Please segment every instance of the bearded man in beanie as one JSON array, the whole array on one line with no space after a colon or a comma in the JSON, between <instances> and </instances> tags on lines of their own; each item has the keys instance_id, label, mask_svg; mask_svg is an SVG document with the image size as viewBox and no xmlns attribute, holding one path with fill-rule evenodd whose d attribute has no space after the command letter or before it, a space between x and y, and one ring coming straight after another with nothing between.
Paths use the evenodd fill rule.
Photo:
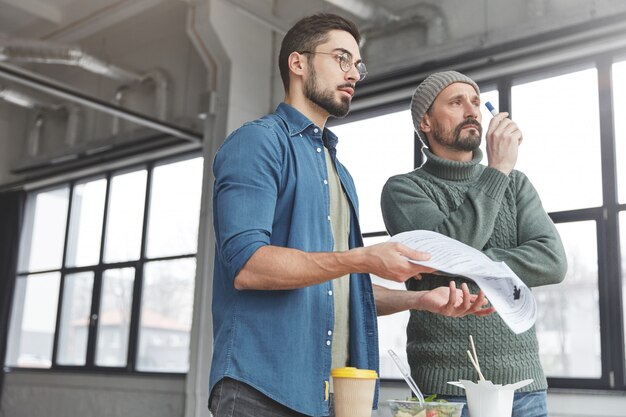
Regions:
<instances>
[{"instance_id":1,"label":"bearded man in beanie","mask_svg":"<svg viewBox=\"0 0 626 417\"><path fill-rule=\"evenodd\" d=\"M424 150L427 160L423 166L411 172L390 178L383 189L381 203L385 225L391 235L415 229L436 231L478 249L494 261L503 261L530 287L559 283L565 276L567 264L563 246L555 226L543 208L538 194L526 176L515 169L522 133L505 111L493 117L487 129L487 165L480 164L483 154L479 148L482 134L479 87L473 80L458 72L448 71L430 75L418 86L412 98L411 109L415 130L426 146ZM446 383L460 379L476 380L476 373L465 355L470 334L477 340L481 367L486 378L497 384L508 384L531 378L535 381L514 394L513 417L547 417L546 393L547 383L539 359L538 344L534 327L519 335L513 334L497 314L480 319L470 316L455 320L421 311L411 311L407 332L407 353L413 377L423 391L451 401L465 401L464 391ZM422 279L406 281L407 289L416 291L430 290L447 284L448 280L432 274L422 274ZM473 282L456 276L457 285L466 283L475 290L479 288Z\"/></svg>"}]
</instances>

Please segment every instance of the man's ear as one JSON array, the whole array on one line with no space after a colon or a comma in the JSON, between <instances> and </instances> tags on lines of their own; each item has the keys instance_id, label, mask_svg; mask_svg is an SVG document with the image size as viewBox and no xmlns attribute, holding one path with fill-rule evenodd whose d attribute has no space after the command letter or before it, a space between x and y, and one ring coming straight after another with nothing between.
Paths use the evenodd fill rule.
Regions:
<instances>
[{"instance_id":1,"label":"man's ear","mask_svg":"<svg viewBox=\"0 0 626 417\"><path fill-rule=\"evenodd\" d=\"M301 76L305 73L307 63L305 59L304 60L304 55L294 51L289 55L288 62L288 66L290 71L296 75Z\"/></svg>"},{"instance_id":2,"label":"man's ear","mask_svg":"<svg viewBox=\"0 0 626 417\"><path fill-rule=\"evenodd\" d=\"M432 131L432 127L428 112L426 113L422 119L422 121L420 123L420 130L426 133L426 132L430 132Z\"/></svg>"}]
</instances>

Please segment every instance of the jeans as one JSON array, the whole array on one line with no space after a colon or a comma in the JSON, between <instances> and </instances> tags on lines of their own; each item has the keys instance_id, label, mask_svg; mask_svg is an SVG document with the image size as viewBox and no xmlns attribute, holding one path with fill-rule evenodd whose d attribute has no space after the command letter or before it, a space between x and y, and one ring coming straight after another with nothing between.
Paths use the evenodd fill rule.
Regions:
<instances>
[{"instance_id":1,"label":"jeans","mask_svg":"<svg viewBox=\"0 0 626 417\"><path fill-rule=\"evenodd\" d=\"M548 417L547 402L547 391L534 391L532 392L522 392L514 394L512 417ZM455 396L437 395L436 400L441 399L451 402L467 402L466 396ZM467 405L463 409L461 417L470 417Z\"/></svg>"},{"instance_id":2,"label":"jeans","mask_svg":"<svg viewBox=\"0 0 626 417\"><path fill-rule=\"evenodd\" d=\"M308 417L305 415L297 412L273 400L245 383L229 378L223 378L217 383L212 391L209 402L209 408L213 417ZM330 417L334 417L333 397L331 393L330 400Z\"/></svg>"}]
</instances>

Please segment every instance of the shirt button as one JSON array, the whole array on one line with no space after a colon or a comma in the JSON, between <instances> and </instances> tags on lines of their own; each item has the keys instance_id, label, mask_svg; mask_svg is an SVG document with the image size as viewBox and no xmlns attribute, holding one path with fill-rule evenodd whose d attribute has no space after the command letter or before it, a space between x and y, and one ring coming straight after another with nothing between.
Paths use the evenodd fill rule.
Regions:
<instances>
[{"instance_id":1,"label":"shirt button","mask_svg":"<svg viewBox=\"0 0 626 417\"><path fill-rule=\"evenodd\" d=\"M319 131L318 127L317 129L316 127L314 130L314 133L318 133Z\"/></svg>"},{"instance_id":2,"label":"shirt button","mask_svg":"<svg viewBox=\"0 0 626 417\"><path fill-rule=\"evenodd\" d=\"M302 137L304 136L300 133L299 136Z\"/></svg>"},{"instance_id":3,"label":"shirt button","mask_svg":"<svg viewBox=\"0 0 626 417\"><path fill-rule=\"evenodd\" d=\"M328 332L328 336L331 336L332 335L332 331L330 330L328 330L327 334Z\"/></svg>"},{"instance_id":4,"label":"shirt button","mask_svg":"<svg viewBox=\"0 0 626 417\"><path fill-rule=\"evenodd\" d=\"M323 180L323 182L326 186L328 183L328 181L327 180Z\"/></svg>"},{"instance_id":5,"label":"shirt button","mask_svg":"<svg viewBox=\"0 0 626 417\"><path fill-rule=\"evenodd\" d=\"M317 147L319 148L316 148L316 150L319 154L321 152L321 148Z\"/></svg>"},{"instance_id":6,"label":"shirt button","mask_svg":"<svg viewBox=\"0 0 626 417\"><path fill-rule=\"evenodd\" d=\"M331 215L327 216L327 219L330 221L331 220L331 216L329 216Z\"/></svg>"},{"instance_id":7,"label":"shirt button","mask_svg":"<svg viewBox=\"0 0 626 417\"><path fill-rule=\"evenodd\" d=\"M333 292L332 290L329 290L328 293L329 296L332 296Z\"/></svg>"},{"instance_id":8,"label":"shirt button","mask_svg":"<svg viewBox=\"0 0 626 417\"><path fill-rule=\"evenodd\" d=\"M326 343L327 346L330 346L331 345L331 341L329 340L327 340Z\"/></svg>"}]
</instances>

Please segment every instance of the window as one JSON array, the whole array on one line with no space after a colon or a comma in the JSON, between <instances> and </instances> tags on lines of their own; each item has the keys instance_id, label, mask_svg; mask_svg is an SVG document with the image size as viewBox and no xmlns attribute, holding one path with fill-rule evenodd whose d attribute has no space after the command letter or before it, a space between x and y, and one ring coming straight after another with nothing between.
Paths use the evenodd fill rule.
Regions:
<instances>
[{"instance_id":1,"label":"window","mask_svg":"<svg viewBox=\"0 0 626 417\"><path fill-rule=\"evenodd\" d=\"M617 163L617 168L618 174L617 183L619 202L623 204L626 203L626 164L622 161L626 161L626 120L623 116L626 112L626 97L623 93L626 89L626 61L622 61L613 64L612 69L613 95L614 109L613 108L614 120L616 155L616 161L621 161L621 163Z\"/></svg>"},{"instance_id":2,"label":"window","mask_svg":"<svg viewBox=\"0 0 626 417\"><path fill-rule=\"evenodd\" d=\"M330 128L340 138L337 146L338 158L346 167L353 177L359 198L360 223L363 233L381 231L385 230L380 207L380 197L383 186L390 176L411 171L414 166L414 139L412 119L409 110L391 113L357 122L348 123Z\"/></svg>"},{"instance_id":3,"label":"window","mask_svg":"<svg viewBox=\"0 0 626 417\"><path fill-rule=\"evenodd\" d=\"M551 212L602 206L602 182L601 173L598 86L597 70L592 68L514 85L511 90L512 102L512 116L523 132L524 140L519 150L518 162L516 167L527 175L537 190L547 211ZM555 164L555 157L566 156L560 159Z\"/></svg>"},{"instance_id":4,"label":"window","mask_svg":"<svg viewBox=\"0 0 626 417\"><path fill-rule=\"evenodd\" d=\"M18 264L18 274L11 318L6 365L19 368L72 368L187 373L194 288L203 160L196 157L155 163L143 167L81 180L49 189L34 192L28 196Z\"/></svg>"},{"instance_id":5,"label":"window","mask_svg":"<svg viewBox=\"0 0 626 417\"><path fill-rule=\"evenodd\" d=\"M568 261L568 272L562 284L534 288L533 292L539 307L536 325L537 336L540 342L540 355L545 373L550 376L576 378L601 378L601 356L598 279L598 264L596 230L597 226L595 221L576 222L556 224L564 244Z\"/></svg>"},{"instance_id":6,"label":"window","mask_svg":"<svg viewBox=\"0 0 626 417\"><path fill-rule=\"evenodd\" d=\"M626 111L626 64L623 57L611 62L604 56L568 64L486 80L481 95L481 102L490 101L498 111L510 109L511 116L522 129L524 137L516 167L527 175L537 190L546 209L553 219L564 243L569 265L565 280L561 285L533 288L539 309L536 326L542 363L551 387L626 389L626 379L623 371L626 367L626 325L615 327L615 317L609 314L620 307L626 324L626 244L626 164L621 163L626 157L626 122L622 116ZM353 174L361 202L361 224L367 246L387 239L379 208L380 189L390 175L411 170L410 157L419 151L418 142L412 140L412 125L409 112L405 110L345 124L332 129L340 133L339 158ZM409 314L403 313L379 318L381 378L401 378L387 353L392 348L400 356L406 358L406 326ZM372 276L374 283L400 289L405 287ZM482 111L484 134L492 117L483 106ZM387 148L370 138L387 137ZM483 164L487 164L486 145L482 140ZM604 114L613 114L613 121L600 116Z\"/></svg>"}]
</instances>

